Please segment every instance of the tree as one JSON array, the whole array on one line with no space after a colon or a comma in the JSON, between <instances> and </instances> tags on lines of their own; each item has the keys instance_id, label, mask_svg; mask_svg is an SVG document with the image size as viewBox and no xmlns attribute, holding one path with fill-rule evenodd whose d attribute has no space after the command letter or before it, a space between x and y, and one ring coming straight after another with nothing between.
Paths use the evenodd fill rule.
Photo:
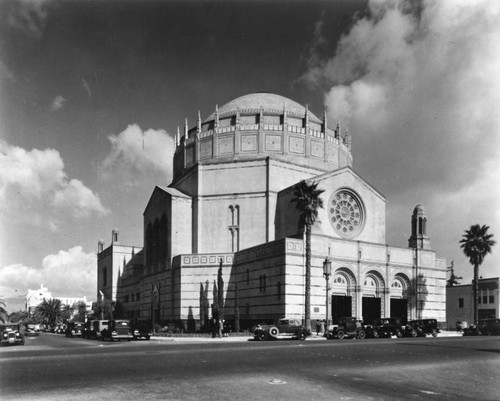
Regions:
<instances>
[{"instance_id":1,"label":"tree","mask_svg":"<svg viewBox=\"0 0 500 401\"><path fill-rule=\"evenodd\" d=\"M468 257L470 262L474 269L473 286L474 324L478 324L478 310L479 276L479 267L483 262L486 255L492 251L492 247L495 245L496 241L493 240L493 234L488 233L489 226L485 225L481 226L477 224L471 226L469 230L466 230L459 242L462 249L466 257Z\"/></svg>"},{"instance_id":2,"label":"tree","mask_svg":"<svg viewBox=\"0 0 500 401\"><path fill-rule=\"evenodd\" d=\"M454 261L452 261L450 267L448 267L448 270L450 270L450 276L448 280L447 281L447 287L451 287L461 284L457 281L462 279L462 277L455 276L454 269Z\"/></svg>"},{"instance_id":3,"label":"tree","mask_svg":"<svg viewBox=\"0 0 500 401\"><path fill-rule=\"evenodd\" d=\"M1 297L0 299L0 321L3 323L5 323L7 319L8 315L5 302Z\"/></svg>"},{"instance_id":4,"label":"tree","mask_svg":"<svg viewBox=\"0 0 500 401\"><path fill-rule=\"evenodd\" d=\"M50 326L56 325L61 319L63 311L61 305L61 301L58 299L50 299L48 300L44 299L42 303L38 305L35 311L35 315L39 316L40 318L45 319Z\"/></svg>"},{"instance_id":5,"label":"tree","mask_svg":"<svg viewBox=\"0 0 500 401\"><path fill-rule=\"evenodd\" d=\"M317 219L319 208L323 208L323 201L320 196L324 191L317 188L318 184L314 182L308 183L304 179L294 186L293 192L294 198L290 201L296 204L296 208L300 212L299 221L300 227L305 227L305 247L306 255L305 266L306 270L305 297L305 325L307 330L311 332L310 303L311 261L311 233L312 227Z\"/></svg>"},{"instance_id":6,"label":"tree","mask_svg":"<svg viewBox=\"0 0 500 401\"><path fill-rule=\"evenodd\" d=\"M219 320L223 320L224 318L224 283L223 276L222 263L222 259L220 259L220 265L218 270L217 283L218 292L217 295L217 300L219 315Z\"/></svg>"}]
</instances>

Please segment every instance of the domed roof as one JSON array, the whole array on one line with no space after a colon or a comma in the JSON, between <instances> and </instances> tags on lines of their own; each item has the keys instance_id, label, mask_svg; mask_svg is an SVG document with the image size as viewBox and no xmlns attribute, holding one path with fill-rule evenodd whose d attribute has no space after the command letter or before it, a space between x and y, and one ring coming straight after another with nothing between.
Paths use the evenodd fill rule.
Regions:
<instances>
[{"instance_id":1,"label":"domed roof","mask_svg":"<svg viewBox=\"0 0 500 401\"><path fill-rule=\"evenodd\" d=\"M226 114L230 115L235 114L237 110L253 110L262 108L265 110L271 110L281 112L285 106L287 111L287 112L301 116L305 115L306 108L298 103L286 97L270 93L252 93L236 98L218 108L219 116ZM309 117L311 121L322 122L314 114L309 111ZM212 113L204 122L213 120L215 113Z\"/></svg>"}]
</instances>

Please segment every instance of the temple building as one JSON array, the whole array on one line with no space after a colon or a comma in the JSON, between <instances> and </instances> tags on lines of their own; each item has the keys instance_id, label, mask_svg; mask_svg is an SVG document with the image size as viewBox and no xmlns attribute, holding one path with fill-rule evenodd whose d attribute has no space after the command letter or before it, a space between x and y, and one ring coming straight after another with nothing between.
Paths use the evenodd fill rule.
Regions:
<instances>
[{"instance_id":1,"label":"temple building","mask_svg":"<svg viewBox=\"0 0 500 401\"><path fill-rule=\"evenodd\" d=\"M353 170L350 135L338 125L330 129L325 114L320 119L304 106L282 96L266 93L254 93L237 98L220 107L215 106L213 113L203 120L198 112L197 123L190 127L186 119L183 133L177 131L172 182L167 186L156 185L144 211L144 246L119 246L117 230L108 249L99 242L98 263L98 296L121 304L128 317L151 318L155 323L204 326L211 315L210 307L217 296L218 270L222 268L225 319L239 318L242 328L261 321L284 317L304 319L305 251L304 228L299 225L299 212L292 203L294 186L301 181L318 184L324 204L312 229L311 288L311 319L324 319L327 312L334 321L342 316L357 316L367 322L379 317L432 318L444 323L446 316L446 261L436 256L427 232L427 215L423 206L417 205L408 220L408 247L397 247L386 244L386 198ZM323 269L325 259L332 265L328 299Z\"/></svg>"}]
</instances>

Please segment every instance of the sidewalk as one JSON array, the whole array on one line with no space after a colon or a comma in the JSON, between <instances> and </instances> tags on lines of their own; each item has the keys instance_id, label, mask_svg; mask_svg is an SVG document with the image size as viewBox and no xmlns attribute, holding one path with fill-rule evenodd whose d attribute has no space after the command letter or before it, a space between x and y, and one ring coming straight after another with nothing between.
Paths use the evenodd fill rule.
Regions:
<instances>
[{"instance_id":1,"label":"sidewalk","mask_svg":"<svg viewBox=\"0 0 500 401\"><path fill-rule=\"evenodd\" d=\"M207 336L174 336L170 337L162 336L155 336L151 336L151 340L155 340L169 342L180 342L187 343L191 342L200 343L234 343L243 342L254 341L253 336L245 336L241 335L235 336L223 337L219 338L219 337L214 338ZM443 337L461 337L463 333L454 331L443 331L438 334L438 338ZM317 335L315 333L308 337L306 341L320 341L327 339L321 334ZM431 338L431 336L427 336Z\"/></svg>"}]
</instances>

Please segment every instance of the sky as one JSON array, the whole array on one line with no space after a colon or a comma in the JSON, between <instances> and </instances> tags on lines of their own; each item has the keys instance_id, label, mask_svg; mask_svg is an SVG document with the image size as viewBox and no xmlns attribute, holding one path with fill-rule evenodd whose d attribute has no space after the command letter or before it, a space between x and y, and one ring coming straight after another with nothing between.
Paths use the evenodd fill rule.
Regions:
<instances>
[{"instance_id":1,"label":"sky","mask_svg":"<svg viewBox=\"0 0 500 401\"><path fill-rule=\"evenodd\" d=\"M99 239L110 245L112 228L118 228L120 244L143 246L142 214L155 185L167 186L172 180L173 137L186 118L193 127L199 110L203 119L231 99L253 92L270 92L291 98L321 117L326 108L330 127L340 121L352 136L353 169L386 197L387 242L393 246L407 247L412 211L417 204L425 205L432 248L451 265L464 284L471 281L472 269L458 244L465 230L474 224L488 225L498 241L500 235L500 2L459 0L429 1L363 0L304 1L161 1L5 0L0 2L0 250L0 294L10 312L22 308L27 290L47 286L53 296L96 298L96 252ZM482 277L499 277L498 244L480 267Z\"/></svg>"}]
</instances>

